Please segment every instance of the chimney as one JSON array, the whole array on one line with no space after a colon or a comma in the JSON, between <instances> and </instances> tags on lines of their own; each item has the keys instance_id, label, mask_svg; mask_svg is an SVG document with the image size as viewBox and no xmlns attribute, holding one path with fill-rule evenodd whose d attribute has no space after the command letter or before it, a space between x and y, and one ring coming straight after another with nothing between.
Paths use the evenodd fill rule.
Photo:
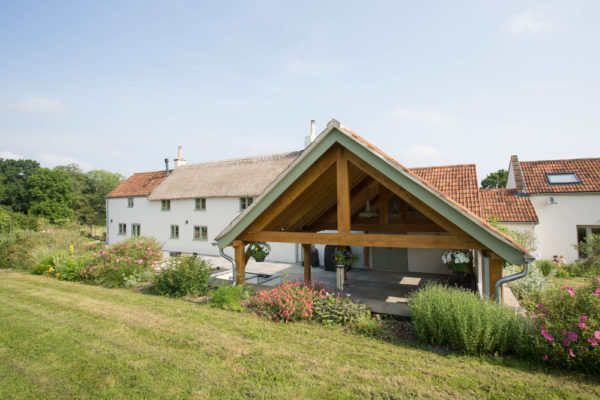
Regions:
<instances>
[{"instance_id":1,"label":"chimney","mask_svg":"<svg viewBox=\"0 0 600 400\"><path fill-rule=\"evenodd\" d=\"M164 159L165 163L165 168L166 168L165 172L165 176L168 176L169 174L169 159L167 158Z\"/></svg>"},{"instance_id":2,"label":"chimney","mask_svg":"<svg viewBox=\"0 0 600 400\"><path fill-rule=\"evenodd\" d=\"M522 193L526 193L526 187L524 177L522 171L520 162L517 155L511 155L511 161L510 161L513 173L515 180L515 185L517 190Z\"/></svg>"},{"instance_id":3,"label":"chimney","mask_svg":"<svg viewBox=\"0 0 600 400\"><path fill-rule=\"evenodd\" d=\"M315 133L315 120L311 120L310 132L310 136L306 136L305 139L305 148L309 146L315 139L316 138Z\"/></svg>"},{"instance_id":4,"label":"chimney","mask_svg":"<svg viewBox=\"0 0 600 400\"><path fill-rule=\"evenodd\" d=\"M178 155L176 159L174 161L174 167L177 168L180 166L185 164L186 162L186 161L182 156L182 146L178 146Z\"/></svg>"}]
</instances>

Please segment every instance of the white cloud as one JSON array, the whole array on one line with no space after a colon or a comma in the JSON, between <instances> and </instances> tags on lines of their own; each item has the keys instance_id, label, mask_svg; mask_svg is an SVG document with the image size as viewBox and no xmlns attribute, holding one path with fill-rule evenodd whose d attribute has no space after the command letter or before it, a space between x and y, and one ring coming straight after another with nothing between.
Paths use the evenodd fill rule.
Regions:
<instances>
[{"instance_id":1,"label":"white cloud","mask_svg":"<svg viewBox=\"0 0 600 400\"><path fill-rule=\"evenodd\" d=\"M55 99L51 99L42 97L28 97L20 100L14 104L14 108L20 111L33 113L40 114L60 114L65 113L67 109L66 105L59 100Z\"/></svg>"},{"instance_id":2,"label":"white cloud","mask_svg":"<svg viewBox=\"0 0 600 400\"><path fill-rule=\"evenodd\" d=\"M524 12L522 13L512 15L508 23L508 28L511 33L517 35L525 33L531 33L535 34L543 30L554 28L554 24L540 15L529 12Z\"/></svg>"},{"instance_id":3,"label":"white cloud","mask_svg":"<svg viewBox=\"0 0 600 400\"><path fill-rule=\"evenodd\" d=\"M40 156L39 159L41 165L48 168L52 168L56 166L62 166L70 164L77 164L82 170L87 171L93 169L92 165L88 163L71 157L45 153Z\"/></svg>"},{"instance_id":4,"label":"white cloud","mask_svg":"<svg viewBox=\"0 0 600 400\"><path fill-rule=\"evenodd\" d=\"M426 145L418 144L416 145L411 145L398 152L398 161L406 166L423 165L429 165L442 157L442 152L438 149L432 146Z\"/></svg>"},{"instance_id":5,"label":"white cloud","mask_svg":"<svg viewBox=\"0 0 600 400\"><path fill-rule=\"evenodd\" d=\"M1 151L0 154L0 158L5 159L11 159L16 160L25 159L25 157L21 155L13 153L9 151Z\"/></svg>"},{"instance_id":6,"label":"white cloud","mask_svg":"<svg viewBox=\"0 0 600 400\"><path fill-rule=\"evenodd\" d=\"M394 116L399 118L415 120L427 124L432 125L436 125L450 122L454 122L458 121L458 117L451 115L447 115L434 111L426 110L402 109L398 109L393 112Z\"/></svg>"}]
</instances>

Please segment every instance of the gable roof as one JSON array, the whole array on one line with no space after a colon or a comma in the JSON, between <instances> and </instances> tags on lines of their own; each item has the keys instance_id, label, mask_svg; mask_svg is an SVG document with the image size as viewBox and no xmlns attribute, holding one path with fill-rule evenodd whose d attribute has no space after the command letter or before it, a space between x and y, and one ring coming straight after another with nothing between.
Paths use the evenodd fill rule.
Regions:
<instances>
[{"instance_id":1,"label":"gable roof","mask_svg":"<svg viewBox=\"0 0 600 400\"><path fill-rule=\"evenodd\" d=\"M153 190L149 197L150 200L174 199L180 199L204 197L254 197L260 195L271 182L282 172L299 156L302 152L289 152L279 154L232 159L220 161L199 163L182 165L177 168L159 185Z\"/></svg>"},{"instance_id":2,"label":"gable roof","mask_svg":"<svg viewBox=\"0 0 600 400\"><path fill-rule=\"evenodd\" d=\"M481 208L480 216L487 220L495 219L499 222L525 222L538 223L538 217L534 207L529 198L517 195L518 191L513 189L479 189L479 196Z\"/></svg>"},{"instance_id":3,"label":"gable roof","mask_svg":"<svg viewBox=\"0 0 600 400\"><path fill-rule=\"evenodd\" d=\"M455 201L461 204L478 215L480 215L480 206L476 168L474 164L467 164L463 165L438 166L432 167L410 168L410 171Z\"/></svg>"},{"instance_id":4,"label":"gable roof","mask_svg":"<svg viewBox=\"0 0 600 400\"><path fill-rule=\"evenodd\" d=\"M568 193L591 192L600 192L600 158L585 158L583 159L555 160L531 161L522 161L520 162L525 184L526 192L530 194L549 193ZM581 182L577 184L549 184L546 174L554 174L557 173L575 173Z\"/></svg>"},{"instance_id":5,"label":"gable roof","mask_svg":"<svg viewBox=\"0 0 600 400\"><path fill-rule=\"evenodd\" d=\"M254 203L229 224L216 238L220 248L228 246L294 182L334 144L338 143L369 164L395 183L409 192L466 233L509 262L516 264L522 264L527 251L508 236L499 231L480 217L440 191L357 134L342 126L338 121L332 120L327 127L305 151L256 199Z\"/></svg>"},{"instance_id":6,"label":"gable roof","mask_svg":"<svg viewBox=\"0 0 600 400\"><path fill-rule=\"evenodd\" d=\"M119 197L147 196L156 186L162 182L165 177L165 170L162 171L146 172L134 174L124 181L116 188L106 196L106 198Z\"/></svg>"}]
</instances>

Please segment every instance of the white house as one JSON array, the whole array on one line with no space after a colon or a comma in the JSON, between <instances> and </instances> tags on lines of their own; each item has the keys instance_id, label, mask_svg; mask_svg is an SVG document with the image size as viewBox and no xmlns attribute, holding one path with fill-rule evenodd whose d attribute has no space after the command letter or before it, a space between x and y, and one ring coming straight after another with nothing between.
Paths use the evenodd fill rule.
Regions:
<instances>
[{"instance_id":1,"label":"white house","mask_svg":"<svg viewBox=\"0 0 600 400\"><path fill-rule=\"evenodd\" d=\"M550 259L554 256L564 256L567 262L572 262L579 257L578 251L574 248L575 244L584 241L587 235L600 233L600 158L533 161L520 161L514 154L511 158L508 172L507 189L512 190L515 196L530 199L538 219L536 224L533 220L531 225L521 224L521 229L532 229L536 239L536 249L543 258Z\"/></svg>"}]
</instances>

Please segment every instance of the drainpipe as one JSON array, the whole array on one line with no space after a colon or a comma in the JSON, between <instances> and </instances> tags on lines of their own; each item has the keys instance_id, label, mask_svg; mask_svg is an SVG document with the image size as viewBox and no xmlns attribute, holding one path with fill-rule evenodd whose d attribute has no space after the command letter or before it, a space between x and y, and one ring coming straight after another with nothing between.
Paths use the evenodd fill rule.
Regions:
<instances>
[{"instance_id":1,"label":"drainpipe","mask_svg":"<svg viewBox=\"0 0 600 400\"><path fill-rule=\"evenodd\" d=\"M528 274L531 264L535 261L535 257L524 256L525 266L522 272L511 275L501 278L497 280L494 286L495 291L495 299L497 303L501 304L501 285L524 277Z\"/></svg>"},{"instance_id":2,"label":"drainpipe","mask_svg":"<svg viewBox=\"0 0 600 400\"><path fill-rule=\"evenodd\" d=\"M219 254L224 258L230 262L232 263L232 275L233 281L232 285L236 285L237 276L236 265L235 261L233 258L226 254L222 248L219 248ZM217 242L213 242L212 244L213 246L217 246Z\"/></svg>"}]
</instances>

